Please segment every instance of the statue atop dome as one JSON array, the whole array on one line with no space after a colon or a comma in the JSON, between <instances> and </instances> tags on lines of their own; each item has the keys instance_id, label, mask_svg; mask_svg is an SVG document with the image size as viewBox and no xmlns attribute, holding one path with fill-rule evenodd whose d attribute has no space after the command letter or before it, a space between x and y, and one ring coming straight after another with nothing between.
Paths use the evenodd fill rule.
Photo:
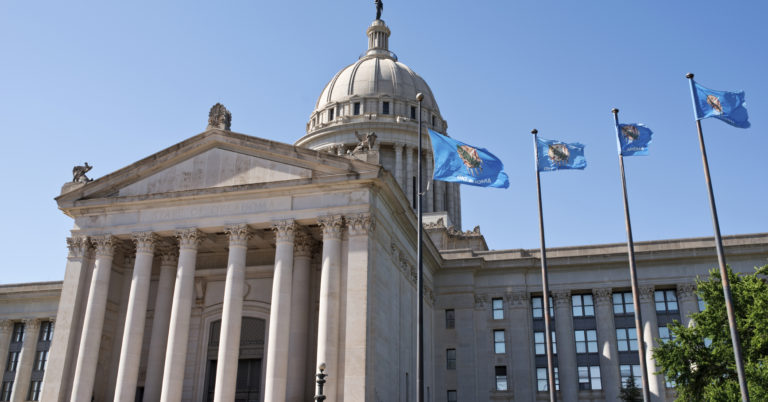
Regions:
<instances>
[{"instance_id":1,"label":"statue atop dome","mask_svg":"<svg viewBox=\"0 0 768 402\"><path fill-rule=\"evenodd\" d=\"M381 14L383 10L383 1L381 0L375 0L376 10L376 20L380 20L381 18Z\"/></svg>"},{"instance_id":2,"label":"statue atop dome","mask_svg":"<svg viewBox=\"0 0 768 402\"><path fill-rule=\"evenodd\" d=\"M232 115L226 108L225 106L220 103L216 103L210 110L209 115L208 125L207 129L218 129L223 130L230 131Z\"/></svg>"}]
</instances>

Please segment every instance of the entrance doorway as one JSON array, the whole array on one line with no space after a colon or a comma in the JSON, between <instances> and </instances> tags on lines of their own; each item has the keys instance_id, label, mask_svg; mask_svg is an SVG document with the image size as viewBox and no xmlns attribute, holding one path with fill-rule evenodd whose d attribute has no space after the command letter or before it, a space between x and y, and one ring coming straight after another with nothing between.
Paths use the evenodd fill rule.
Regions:
<instances>
[{"instance_id":1,"label":"entrance doorway","mask_svg":"<svg viewBox=\"0 0 768 402\"><path fill-rule=\"evenodd\" d=\"M238 364L235 397L235 402L262 402L261 392L262 368L265 334L265 320L256 318L244 317L242 321ZM221 319L211 323L207 359L205 393L205 401L213 402L215 390L215 383L221 324Z\"/></svg>"}]
</instances>

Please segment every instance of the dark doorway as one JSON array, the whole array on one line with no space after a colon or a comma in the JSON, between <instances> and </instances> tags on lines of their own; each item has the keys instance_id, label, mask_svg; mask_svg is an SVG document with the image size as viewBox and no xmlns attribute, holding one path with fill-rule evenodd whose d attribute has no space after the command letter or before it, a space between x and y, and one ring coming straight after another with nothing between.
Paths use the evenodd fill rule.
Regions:
<instances>
[{"instance_id":1,"label":"dark doorway","mask_svg":"<svg viewBox=\"0 0 768 402\"><path fill-rule=\"evenodd\" d=\"M264 347L265 331L265 320L256 318L244 317L242 321L239 356L235 395L235 402L258 402L262 401L261 394L262 364ZM207 354L207 363L205 379L205 388L204 399L210 402L214 399L217 362L221 324L221 319L211 323L208 349Z\"/></svg>"}]
</instances>

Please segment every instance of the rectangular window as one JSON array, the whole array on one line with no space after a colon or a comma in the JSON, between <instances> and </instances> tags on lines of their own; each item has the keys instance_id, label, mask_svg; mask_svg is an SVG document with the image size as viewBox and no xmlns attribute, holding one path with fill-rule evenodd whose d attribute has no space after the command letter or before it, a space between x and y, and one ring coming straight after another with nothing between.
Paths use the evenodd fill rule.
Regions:
<instances>
[{"instance_id":1,"label":"rectangular window","mask_svg":"<svg viewBox=\"0 0 768 402\"><path fill-rule=\"evenodd\" d=\"M579 294L577 295L572 295L572 305L573 317L594 317L594 310L593 299L591 294Z\"/></svg>"},{"instance_id":2,"label":"rectangular window","mask_svg":"<svg viewBox=\"0 0 768 402\"><path fill-rule=\"evenodd\" d=\"M446 364L447 362L446 368L449 370L455 370L456 368L456 350L454 349L447 349L446 352L446 360L447 358Z\"/></svg>"},{"instance_id":3,"label":"rectangular window","mask_svg":"<svg viewBox=\"0 0 768 402\"><path fill-rule=\"evenodd\" d=\"M328 119L329 121L333 121L334 119L334 111L336 111L332 108L328 110Z\"/></svg>"},{"instance_id":4,"label":"rectangular window","mask_svg":"<svg viewBox=\"0 0 768 402\"><path fill-rule=\"evenodd\" d=\"M705 310L706 306L706 302L697 294L697 298L698 304L699 312L703 312Z\"/></svg>"},{"instance_id":5,"label":"rectangular window","mask_svg":"<svg viewBox=\"0 0 768 402\"><path fill-rule=\"evenodd\" d=\"M417 109L415 106L411 106L410 109L410 117L411 119L415 119L417 118L416 113L417 115Z\"/></svg>"},{"instance_id":6,"label":"rectangular window","mask_svg":"<svg viewBox=\"0 0 768 402\"><path fill-rule=\"evenodd\" d=\"M667 326L659 326L658 331L659 329L659 338L661 342L659 343L665 343L669 341L672 337L671 332Z\"/></svg>"},{"instance_id":7,"label":"rectangular window","mask_svg":"<svg viewBox=\"0 0 768 402\"><path fill-rule=\"evenodd\" d=\"M494 349L496 354L505 354L505 330L493 330L494 338Z\"/></svg>"},{"instance_id":8,"label":"rectangular window","mask_svg":"<svg viewBox=\"0 0 768 402\"><path fill-rule=\"evenodd\" d=\"M656 290L655 293L655 297L656 311L678 311L677 300L675 290Z\"/></svg>"},{"instance_id":9,"label":"rectangular window","mask_svg":"<svg viewBox=\"0 0 768 402\"><path fill-rule=\"evenodd\" d=\"M496 320L501 320L504 318L504 314L503 299L501 298L494 298L493 300L492 298L492 303L493 319Z\"/></svg>"},{"instance_id":10,"label":"rectangular window","mask_svg":"<svg viewBox=\"0 0 768 402\"><path fill-rule=\"evenodd\" d=\"M535 354L538 355L546 355L546 345L545 332L534 332ZM557 354L556 340L555 331L551 331L551 335L552 343L553 354Z\"/></svg>"},{"instance_id":11,"label":"rectangular window","mask_svg":"<svg viewBox=\"0 0 768 402\"><path fill-rule=\"evenodd\" d=\"M574 333L576 344L576 353L598 353L596 330L575 330Z\"/></svg>"},{"instance_id":12,"label":"rectangular window","mask_svg":"<svg viewBox=\"0 0 768 402\"><path fill-rule=\"evenodd\" d=\"M579 386L579 390L598 390L602 389L601 382L600 374L600 370L599 366L578 366Z\"/></svg>"},{"instance_id":13,"label":"rectangular window","mask_svg":"<svg viewBox=\"0 0 768 402\"><path fill-rule=\"evenodd\" d=\"M540 319L544 317L543 310L544 312L543 301L543 297L537 296L532 298L532 303L533 319ZM554 315L553 302L552 297L549 297L549 307L550 317L554 319Z\"/></svg>"},{"instance_id":14,"label":"rectangular window","mask_svg":"<svg viewBox=\"0 0 768 402\"><path fill-rule=\"evenodd\" d=\"M41 323L41 325L39 339L41 341L51 341L52 339L54 323L49 321Z\"/></svg>"},{"instance_id":15,"label":"rectangular window","mask_svg":"<svg viewBox=\"0 0 768 402\"><path fill-rule=\"evenodd\" d=\"M640 365L628 365L623 364L620 365L620 369L621 383L623 388L626 384L628 378L632 377L636 387L643 389L642 388L642 379L641 375Z\"/></svg>"},{"instance_id":16,"label":"rectangular window","mask_svg":"<svg viewBox=\"0 0 768 402\"><path fill-rule=\"evenodd\" d=\"M17 365L18 363L19 353L20 352L16 351L9 352L6 368L6 372L12 372L16 371Z\"/></svg>"},{"instance_id":17,"label":"rectangular window","mask_svg":"<svg viewBox=\"0 0 768 402\"><path fill-rule=\"evenodd\" d=\"M536 368L537 386L537 391L549 391L548 384L548 371L546 367L542 368ZM558 367L554 367L555 380L555 384L556 390L560 390L559 385L559 378Z\"/></svg>"},{"instance_id":18,"label":"rectangular window","mask_svg":"<svg viewBox=\"0 0 768 402\"><path fill-rule=\"evenodd\" d=\"M616 293L613 293L613 298L614 314L618 315L625 314L634 314L634 307L632 293L630 292L620 292Z\"/></svg>"},{"instance_id":19,"label":"rectangular window","mask_svg":"<svg viewBox=\"0 0 768 402\"><path fill-rule=\"evenodd\" d=\"M389 113L390 115L390 103L387 101L386 101L382 103L382 114L388 115Z\"/></svg>"},{"instance_id":20,"label":"rectangular window","mask_svg":"<svg viewBox=\"0 0 768 402\"><path fill-rule=\"evenodd\" d=\"M0 401L10 401L11 394L13 386L14 381L10 380L11 381L4 381L2 385L2 389L0 391Z\"/></svg>"},{"instance_id":21,"label":"rectangular window","mask_svg":"<svg viewBox=\"0 0 768 402\"><path fill-rule=\"evenodd\" d=\"M435 115L432 115L431 118L431 122L433 127L434 127L436 122L436 118Z\"/></svg>"},{"instance_id":22,"label":"rectangular window","mask_svg":"<svg viewBox=\"0 0 768 402\"><path fill-rule=\"evenodd\" d=\"M636 328L617 328L616 331L618 351L638 351L638 345Z\"/></svg>"},{"instance_id":23,"label":"rectangular window","mask_svg":"<svg viewBox=\"0 0 768 402\"><path fill-rule=\"evenodd\" d=\"M447 393L447 402L457 402L457 391L455 390L448 390Z\"/></svg>"},{"instance_id":24,"label":"rectangular window","mask_svg":"<svg viewBox=\"0 0 768 402\"><path fill-rule=\"evenodd\" d=\"M506 366L496 366L495 369L496 391L508 391L507 376L507 370Z\"/></svg>"},{"instance_id":25,"label":"rectangular window","mask_svg":"<svg viewBox=\"0 0 768 402\"><path fill-rule=\"evenodd\" d=\"M353 114L355 115L359 115L360 113L360 102L355 102L353 105Z\"/></svg>"},{"instance_id":26,"label":"rectangular window","mask_svg":"<svg viewBox=\"0 0 768 402\"><path fill-rule=\"evenodd\" d=\"M42 350L44 351L37 351L35 360L34 367L33 369L37 371L44 371L45 369L48 355L48 351L46 350Z\"/></svg>"},{"instance_id":27,"label":"rectangular window","mask_svg":"<svg viewBox=\"0 0 768 402\"><path fill-rule=\"evenodd\" d=\"M32 380L34 381L31 381L29 390L27 398L28 401L38 401L40 396L42 382L38 380L38 381Z\"/></svg>"},{"instance_id":28,"label":"rectangular window","mask_svg":"<svg viewBox=\"0 0 768 402\"><path fill-rule=\"evenodd\" d=\"M15 323L14 326L12 338L11 342L14 343L22 342L23 341L24 333L24 324L22 323Z\"/></svg>"},{"instance_id":29,"label":"rectangular window","mask_svg":"<svg viewBox=\"0 0 768 402\"><path fill-rule=\"evenodd\" d=\"M445 312L445 323L446 329L451 329L455 328L455 310L451 309L446 309Z\"/></svg>"}]
</instances>

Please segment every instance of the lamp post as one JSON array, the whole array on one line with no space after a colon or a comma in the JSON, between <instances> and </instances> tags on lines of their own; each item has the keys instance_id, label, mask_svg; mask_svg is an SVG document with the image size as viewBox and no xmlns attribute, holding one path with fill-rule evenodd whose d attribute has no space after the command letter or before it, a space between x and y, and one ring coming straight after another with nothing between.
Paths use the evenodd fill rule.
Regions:
<instances>
[{"instance_id":1,"label":"lamp post","mask_svg":"<svg viewBox=\"0 0 768 402\"><path fill-rule=\"evenodd\" d=\"M318 367L319 371L316 375L317 379L317 387L318 391L314 398L315 401L326 401L326 396L323 395L323 387L326 382L325 378L328 376L324 373L325 367L326 369L326 365L323 361Z\"/></svg>"}]
</instances>

